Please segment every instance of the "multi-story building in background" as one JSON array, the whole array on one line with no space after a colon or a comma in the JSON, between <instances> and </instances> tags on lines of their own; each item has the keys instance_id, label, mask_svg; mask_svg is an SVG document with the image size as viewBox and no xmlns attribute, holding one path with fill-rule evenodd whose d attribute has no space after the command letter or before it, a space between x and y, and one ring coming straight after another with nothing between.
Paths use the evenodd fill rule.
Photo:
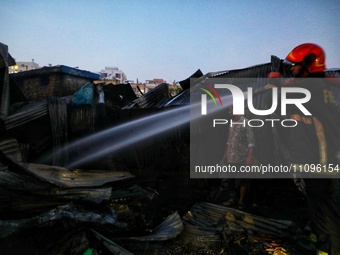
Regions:
<instances>
[{"instance_id":1,"label":"multi-story building in background","mask_svg":"<svg viewBox=\"0 0 340 255\"><path fill-rule=\"evenodd\" d=\"M118 67L105 67L105 69L102 69L100 72L100 78L103 80L108 80L115 81L118 83L122 84L126 83L127 79L127 78L124 72L123 71L118 69Z\"/></svg>"},{"instance_id":2,"label":"multi-story building in background","mask_svg":"<svg viewBox=\"0 0 340 255\"><path fill-rule=\"evenodd\" d=\"M22 62L20 61L16 62L16 65L12 66L9 67L9 73L16 73L24 71L39 69L40 68L38 64L34 62L34 60L33 58L31 62Z\"/></svg>"}]
</instances>

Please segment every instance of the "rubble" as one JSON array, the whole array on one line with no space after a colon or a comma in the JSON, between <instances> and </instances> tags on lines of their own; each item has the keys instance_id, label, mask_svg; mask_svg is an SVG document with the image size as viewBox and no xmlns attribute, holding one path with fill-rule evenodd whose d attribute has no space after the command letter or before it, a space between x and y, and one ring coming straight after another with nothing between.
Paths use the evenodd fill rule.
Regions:
<instances>
[{"instance_id":1,"label":"rubble","mask_svg":"<svg viewBox=\"0 0 340 255\"><path fill-rule=\"evenodd\" d=\"M112 85L92 82L93 74L63 66L53 69L53 75L61 70L66 76L65 81L72 80L81 73L87 77L76 81L74 86L69 82L65 91L57 87L56 76L48 82L49 90L29 94L29 84L46 81L36 73L25 83L25 74L20 74L22 92L8 76L6 68L15 60L8 54L7 46L1 44L1 67L4 74L1 81L0 158L0 248L2 254L28 253L33 254L93 254L149 254L156 255L209 254L242 255L279 254L301 255L312 254L315 249L304 227L308 221L305 211L305 202L290 185L287 180L273 181L253 181L260 184L253 188L260 202L259 208L242 210L223 206L218 197L210 195L218 184L213 180L194 180L189 178L189 138L187 126L173 127L166 134L137 142L121 151L105 155L95 146L88 148L77 141L91 134L147 117L154 113L166 112L171 108L187 106L190 101L190 79L204 79L208 77L252 77L257 74L264 75L277 63L277 58L273 58L271 63L240 70L208 73L204 76L200 69L181 83L183 90L176 98L171 98L166 83L161 85L140 97L136 98L129 84ZM82 152L90 149L99 150L100 157L80 167L69 167L68 163L74 158L83 156ZM269 139L263 139L264 133L258 133L263 149L258 156L276 158ZM124 134L135 134L138 127L125 126ZM94 142L111 143L111 139L104 137L104 141L91 138ZM174 121L179 115L175 115L169 121ZM51 69L43 69L44 75Z\"/></svg>"}]
</instances>

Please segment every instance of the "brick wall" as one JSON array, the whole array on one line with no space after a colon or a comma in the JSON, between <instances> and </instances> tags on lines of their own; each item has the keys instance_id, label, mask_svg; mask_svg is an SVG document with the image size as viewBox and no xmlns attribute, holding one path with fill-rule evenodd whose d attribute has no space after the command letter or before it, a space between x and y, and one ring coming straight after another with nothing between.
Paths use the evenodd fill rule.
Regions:
<instances>
[{"instance_id":1,"label":"brick wall","mask_svg":"<svg viewBox=\"0 0 340 255\"><path fill-rule=\"evenodd\" d=\"M15 83L25 96L28 101L40 101L45 99L50 96L55 96L60 97L65 96L72 95L87 82L92 82L93 80L89 78L74 75L61 72L58 67L53 67L49 68L45 68L12 74L10 75L13 79Z\"/></svg>"}]
</instances>

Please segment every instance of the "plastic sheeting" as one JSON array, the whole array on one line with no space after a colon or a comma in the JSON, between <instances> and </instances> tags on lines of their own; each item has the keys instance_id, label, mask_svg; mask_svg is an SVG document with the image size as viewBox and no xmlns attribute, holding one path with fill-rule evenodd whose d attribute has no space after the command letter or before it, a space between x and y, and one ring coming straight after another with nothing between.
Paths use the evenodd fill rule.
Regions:
<instances>
[{"instance_id":1,"label":"plastic sheeting","mask_svg":"<svg viewBox=\"0 0 340 255\"><path fill-rule=\"evenodd\" d=\"M80 105L93 105L94 101L93 83L89 82L85 84L75 93L74 94L71 101L71 104Z\"/></svg>"}]
</instances>

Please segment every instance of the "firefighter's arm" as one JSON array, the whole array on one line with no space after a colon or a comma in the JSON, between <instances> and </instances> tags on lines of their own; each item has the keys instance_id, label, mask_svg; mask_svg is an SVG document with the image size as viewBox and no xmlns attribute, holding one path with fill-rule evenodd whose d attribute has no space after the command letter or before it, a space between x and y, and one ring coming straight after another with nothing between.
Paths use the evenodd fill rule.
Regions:
<instances>
[{"instance_id":1,"label":"firefighter's arm","mask_svg":"<svg viewBox=\"0 0 340 255\"><path fill-rule=\"evenodd\" d=\"M269 84L265 87L268 89L270 89L274 87L288 87L294 85L295 79L296 78L283 78L281 74L278 72L272 72L268 74L269 82Z\"/></svg>"}]
</instances>

